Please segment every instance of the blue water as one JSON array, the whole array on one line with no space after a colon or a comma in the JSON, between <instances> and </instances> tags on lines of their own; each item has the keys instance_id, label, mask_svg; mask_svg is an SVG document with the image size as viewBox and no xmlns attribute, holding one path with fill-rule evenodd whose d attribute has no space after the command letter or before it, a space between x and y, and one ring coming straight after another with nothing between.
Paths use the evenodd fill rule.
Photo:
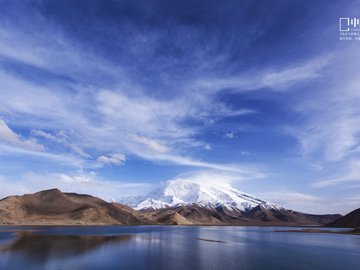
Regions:
<instances>
[{"instance_id":1,"label":"blue water","mask_svg":"<svg viewBox=\"0 0 360 270\"><path fill-rule=\"evenodd\" d=\"M0 227L0 269L68 269L129 269L133 270L140 269L160 270L187 269L264 270L329 270L360 269L360 236L335 234L307 233L275 232L276 230L293 229L295 228L255 227L186 227L174 226L78 227ZM18 234L6 230L39 230L30 234Z\"/></svg>"}]
</instances>

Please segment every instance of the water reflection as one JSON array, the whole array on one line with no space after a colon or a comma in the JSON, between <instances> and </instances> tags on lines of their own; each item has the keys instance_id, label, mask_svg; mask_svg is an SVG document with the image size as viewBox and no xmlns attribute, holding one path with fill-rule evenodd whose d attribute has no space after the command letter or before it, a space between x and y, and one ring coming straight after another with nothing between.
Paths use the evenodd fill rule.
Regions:
<instances>
[{"instance_id":1,"label":"water reflection","mask_svg":"<svg viewBox=\"0 0 360 270\"><path fill-rule=\"evenodd\" d=\"M18 232L14 240L9 243L3 244L0 248L0 252L8 253L17 256L21 256L27 260L34 261L38 263L44 262L52 258L59 259L72 256L75 257L96 249L104 245L115 244L128 241L133 237L130 235L104 236L98 235L94 236L88 235L52 235L40 234L25 232Z\"/></svg>"},{"instance_id":2,"label":"water reflection","mask_svg":"<svg viewBox=\"0 0 360 270\"><path fill-rule=\"evenodd\" d=\"M112 227L59 227L37 228L7 228L7 232L0 232L0 256L0 269L10 270L15 269L78 269L95 270L102 269L163 270L180 270L184 269L205 270L214 269L241 270L305 270L309 269L320 270L356 269L360 263L360 237L352 235L328 234L308 234L276 232L277 228L249 227L193 227L149 226L129 227L110 226ZM9 230L33 230L33 233L19 233L15 239Z\"/></svg>"}]
</instances>

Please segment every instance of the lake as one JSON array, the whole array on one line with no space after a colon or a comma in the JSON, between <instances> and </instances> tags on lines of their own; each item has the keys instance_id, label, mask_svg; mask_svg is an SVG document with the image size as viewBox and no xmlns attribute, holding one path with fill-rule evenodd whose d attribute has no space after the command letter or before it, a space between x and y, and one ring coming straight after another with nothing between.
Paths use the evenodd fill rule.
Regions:
<instances>
[{"instance_id":1,"label":"lake","mask_svg":"<svg viewBox=\"0 0 360 270\"><path fill-rule=\"evenodd\" d=\"M283 232L275 231L295 228L257 227L194 227L172 226L145 226L65 227L8 226L0 228L0 269L68 269L132 269L168 270L195 269L255 270L259 269L272 270L328 270L359 269L360 261L360 236L335 234ZM28 232L19 233L19 230Z\"/></svg>"}]
</instances>

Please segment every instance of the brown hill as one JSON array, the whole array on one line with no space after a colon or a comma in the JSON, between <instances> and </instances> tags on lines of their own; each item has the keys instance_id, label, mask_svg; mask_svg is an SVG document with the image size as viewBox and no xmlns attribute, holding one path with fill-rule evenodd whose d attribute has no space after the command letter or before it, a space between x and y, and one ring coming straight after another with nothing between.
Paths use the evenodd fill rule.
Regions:
<instances>
[{"instance_id":1,"label":"brown hill","mask_svg":"<svg viewBox=\"0 0 360 270\"><path fill-rule=\"evenodd\" d=\"M340 215L315 215L307 214L285 209L269 209L261 205L254 208L250 211L245 213L237 211L232 211L221 207L213 208L202 207L195 204L194 205L180 206L148 211L147 213L151 219L155 220L160 223L170 224L185 225L191 224L196 225L243 225L274 226L316 225L323 225L340 217Z\"/></svg>"},{"instance_id":2,"label":"brown hill","mask_svg":"<svg viewBox=\"0 0 360 270\"><path fill-rule=\"evenodd\" d=\"M171 225L195 225L178 213L170 211L171 212L165 211L163 212L165 213L160 214L156 219L158 223L162 224Z\"/></svg>"},{"instance_id":3,"label":"brown hill","mask_svg":"<svg viewBox=\"0 0 360 270\"><path fill-rule=\"evenodd\" d=\"M212 209L207 208L199 206L195 204L188 206L181 206L170 208L166 208L155 210L148 212L151 219L163 224L186 225L220 225L224 223L221 219L216 217L217 212Z\"/></svg>"},{"instance_id":4,"label":"brown hill","mask_svg":"<svg viewBox=\"0 0 360 270\"><path fill-rule=\"evenodd\" d=\"M53 189L20 196L12 196L4 198L0 202L0 224L15 224L20 225L24 224L28 225L37 224L46 225L50 224L65 225L111 225L113 224L120 225L147 224L151 222L142 214L126 206L107 202L93 196L73 193L63 193L57 189Z\"/></svg>"},{"instance_id":5,"label":"brown hill","mask_svg":"<svg viewBox=\"0 0 360 270\"><path fill-rule=\"evenodd\" d=\"M318 215L308 214L286 209L283 208L279 209L266 208L261 205L259 205L243 215L246 218L250 220L256 220L268 224L266 223L277 225L324 225L331 221L332 221L342 216L340 215Z\"/></svg>"},{"instance_id":6,"label":"brown hill","mask_svg":"<svg viewBox=\"0 0 360 270\"><path fill-rule=\"evenodd\" d=\"M360 208L359 208L336 220L326 225L329 227L333 227L352 228L359 228L360 226Z\"/></svg>"}]
</instances>

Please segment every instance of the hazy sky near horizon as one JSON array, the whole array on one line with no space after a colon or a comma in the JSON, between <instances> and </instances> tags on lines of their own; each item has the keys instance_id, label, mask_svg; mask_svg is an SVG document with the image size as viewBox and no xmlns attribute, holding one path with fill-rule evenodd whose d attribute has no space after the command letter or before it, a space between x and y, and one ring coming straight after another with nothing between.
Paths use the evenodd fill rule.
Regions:
<instances>
[{"instance_id":1,"label":"hazy sky near horizon","mask_svg":"<svg viewBox=\"0 0 360 270\"><path fill-rule=\"evenodd\" d=\"M360 17L360 1L95 1L91 0L61 1L0 1L0 196L20 194L56 187L64 191L88 193L110 200L117 200L124 196L147 193L166 180L177 179L230 183L239 189L289 208L314 213L345 213L360 206L360 41L339 41L339 17Z\"/></svg>"}]
</instances>

